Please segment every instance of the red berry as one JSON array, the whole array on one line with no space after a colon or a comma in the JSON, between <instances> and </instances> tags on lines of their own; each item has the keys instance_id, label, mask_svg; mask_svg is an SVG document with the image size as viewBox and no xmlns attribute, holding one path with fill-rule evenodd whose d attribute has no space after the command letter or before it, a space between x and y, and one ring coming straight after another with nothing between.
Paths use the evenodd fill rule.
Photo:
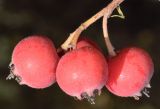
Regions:
<instances>
[{"instance_id":1,"label":"red berry","mask_svg":"<svg viewBox=\"0 0 160 109\"><path fill-rule=\"evenodd\" d=\"M99 50L100 50L100 49L96 43L91 40L87 38L82 38L80 39L79 39L76 45L77 50L79 48L80 48L84 47L89 46L96 48ZM59 57L62 57L65 53L67 51L63 51L61 48L57 50Z\"/></svg>"},{"instance_id":2,"label":"red berry","mask_svg":"<svg viewBox=\"0 0 160 109\"><path fill-rule=\"evenodd\" d=\"M110 91L116 95L124 97L135 97L137 100L139 95L140 96L141 96L141 92L145 87L149 88L150 86L149 82L153 74L154 67L153 64L151 57L143 50L139 48L131 47L132 48L127 48L123 49L114 57L109 59L108 61L109 73L108 80L106 86L109 90ZM146 89L142 92L145 94L148 96L149 96Z\"/></svg>"},{"instance_id":3,"label":"red berry","mask_svg":"<svg viewBox=\"0 0 160 109\"><path fill-rule=\"evenodd\" d=\"M76 46L78 48L85 47L86 46L90 46L98 49L99 51L100 49L97 44L93 41L87 38L81 38L83 39L78 40L78 42Z\"/></svg>"},{"instance_id":4,"label":"red berry","mask_svg":"<svg viewBox=\"0 0 160 109\"><path fill-rule=\"evenodd\" d=\"M49 86L55 82L55 74L56 68L58 61L59 58L56 52L55 46L53 44L51 40L46 37L33 35L35 36L30 36L24 39L17 44L13 51L11 63L11 74L6 78L9 79L16 78L17 81L18 79L19 84L24 84L29 86L33 88L45 88Z\"/></svg>"},{"instance_id":5,"label":"red berry","mask_svg":"<svg viewBox=\"0 0 160 109\"><path fill-rule=\"evenodd\" d=\"M69 52L64 55L60 60L57 67L56 73L56 77L58 84L63 91L69 95L72 96L76 97L81 100L81 99L85 98L88 99L89 102L94 103L94 99L93 99L95 95L94 92L96 92L100 94L100 91L101 89L106 83L108 72L107 64L103 55L96 49L92 47L81 47L83 48L76 49Z\"/></svg>"}]
</instances>

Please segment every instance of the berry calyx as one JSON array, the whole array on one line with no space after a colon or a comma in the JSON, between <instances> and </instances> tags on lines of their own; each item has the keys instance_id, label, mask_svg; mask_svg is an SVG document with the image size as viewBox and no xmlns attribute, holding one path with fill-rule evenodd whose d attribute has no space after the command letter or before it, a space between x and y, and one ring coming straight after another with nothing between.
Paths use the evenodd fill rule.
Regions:
<instances>
[{"instance_id":1,"label":"berry calyx","mask_svg":"<svg viewBox=\"0 0 160 109\"><path fill-rule=\"evenodd\" d=\"M59 58L56 52L56 51L55 47L50 39L44 36L33 35L26 38L25 38L18 43L14 49L12 54L12 58L10 66L10 70L11 74L6 78L9 79L15 78L18 82L18 83L22 85L23 84L27 85L33 88L45 88L49 86L55 82L55 74L56 68Z\"/></svg>"},{"instance_id":2,"label":"berry calyx","mask_svg":"<svg viewBox=\"0 0 160 109\"><path fill-rule=\"evenodd\" d=\"M139 96L142 96L141 91L146 95L149 97L148 92L146 89L146 88L150 88L150 80L153 74L154 68L154 66L151 58L147 52L146 52L142 49L134 47L129 47L131 48L126 48L121 50L116 56L108 59L108 63L109 73L108 80L106 86L110 92L111 91L114 94L118 96L125 97L134 97L135 99L139 99Z\"/></svg>"},{"instance_id":3,"label":"berry calyx","mask_svg":"<svg viewBox=\"0 0 160 109\"><path fill-rule=\"evenodd\" d=\"M94 100L95 94L96 93L100 94L101 89L106 83L108 74L108 70L106 61L104 57L101 52L100 52L96 49L95 48L86 46L78 49L75 49L65 54L60 60L57 67L56 74L56 79L58 84L63 91L69 95L77 98L80 100L86 98L92 104L94 104Z\"/></svg>"}]
</instances>

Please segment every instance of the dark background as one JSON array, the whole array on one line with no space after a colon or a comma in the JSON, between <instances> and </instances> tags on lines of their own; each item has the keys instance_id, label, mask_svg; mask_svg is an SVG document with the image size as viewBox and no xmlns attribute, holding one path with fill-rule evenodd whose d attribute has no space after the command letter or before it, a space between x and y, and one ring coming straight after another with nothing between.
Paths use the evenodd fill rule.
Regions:
<instances>
[{"instance_id":1,"label":"dark background","mask_svg":"<svg viewBox=\"0 0 160 109\"><path fill-rule=\"evenodd\" d=\"M152 88L150 90L150 98L143 96L138 102L132 98L123 98L112 95L106 88L104 88L101 96L96 97L96 104L92 105L86 101L76 101L71 97L62 92L56 83L50 87L42 90L38 90L30 88L26 86L21 86L17 84L15 80L7 81L5 79L9 73L8 65L9 65L11 58L12 51L15 45L23 38L33 34L37 34L46 35L52 39L55 44L57 48L62 44L69 35L72 32L83 22L89 18L104 7L111 1L108 0L64 0L0 0L0 109L160 109L160 81L159 77L160 67L160 26L160 1L156 0L126 0L121 6L122 9L127 19L123 20L118 18L113 18L109 20L109 32L111 40L113 44L117 50L129 46L137 46L142 48L149 52L153 59L155 66L155 71L153 77L151 81ZM107 55L107 50L104 43L102 31L101 19L95 23L82 33L82 36L89 37L93 40L96 41L103 50L105 55Z\"/></svg>"}]
</instances>

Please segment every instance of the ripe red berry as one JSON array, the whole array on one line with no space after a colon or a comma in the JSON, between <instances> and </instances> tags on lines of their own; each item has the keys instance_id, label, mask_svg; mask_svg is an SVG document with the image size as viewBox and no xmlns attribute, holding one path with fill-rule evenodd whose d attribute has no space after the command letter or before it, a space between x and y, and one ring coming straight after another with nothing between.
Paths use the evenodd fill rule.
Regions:
<instances>
[{"instance_id":1,"label":"ripe red berry","mask_svg":"<svg viewBox=\"0 0 160 109\"><path fill-rule=\"evenodd\" d=\"M55 74L56 68L58 61L59 58L56 52L55 46L53 44L51 40L46 37L33 35L35 36L30 36L24 39L17 44L13 51L11 63L10 68L11 66L11 74L6 78L9 79L15 78L19 83L20 84L24 84L29 86L33 88L45 88L49 86L55 82Z\"/></svg>"},{"instance_id":2,"label":"ripe red berry","mask_svg":"<svg viewBox=\"0 0 160 109\"><path fill-rule=\"evenodd\" d=\"M108 59L109 74L108 79L106 86L109 90L110 91L116 95L124 97L135 97L137 100L140 95L141 97L141 90L145 95L149 96L147 90L142 91L145 87L149 88L150 86L149 82L153 74L154 67L153 64L151 57L143 50L139 48L131 47L130 48L126 48L121 50L115 57Z\"/></svg>"},{"instance_id":3,"label":"ripe red berry","mask_svg":"<svg viewBox=\"0 0 160 109\"><path fill-rule=\"evenodd\" d=\"M85 47L86 46L90 46L98 49L99 51L100 49L96 43L90 39L88 38L83 38L79 40L78 41L76 47L77 48Z\"/></svg>"},{"instance_id":4,"label":"ripe red berry","mask_svg":"<svg viewBox=\"0 0 160 109\"><path fill-rule=\"evenodd\" d=\"M77 97L80 100L84 98L88 99L89 102L94 103L94 99L95 93L99 93L100 95L100 91L101 89L106 83L108 72L107 64L103 55L96 49L92 47L86 47L88 46L73 50L65 54L60 60L58 64L56 72L56 76L57 82L61 89L66 93L71 96Z\"/></svg>"},{"instance_id":5,"label":"ripe red berry","mask_svg":"<svg viewBox=\"0 0 160 109\"><path fill-rule=\"evenodd\" d=\"M79 39L76 45L77 50L79 48L80 48L84 47L89 46L96 48L99 50L100 50L100 49L97 44L93 41L87 38L82 38L80 39ZM65 50L64 52L61 48L57 50L59 57L61 57L65 54Z\"/></svg>"}]
</instances>

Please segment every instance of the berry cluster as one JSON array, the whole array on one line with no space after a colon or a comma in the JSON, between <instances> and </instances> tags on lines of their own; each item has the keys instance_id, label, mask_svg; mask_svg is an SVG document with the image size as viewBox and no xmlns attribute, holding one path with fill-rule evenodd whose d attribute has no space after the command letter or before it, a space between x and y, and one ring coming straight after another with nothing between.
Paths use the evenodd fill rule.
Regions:
<instances>
[{"instance_id":1,"label":"berry cluster","mask_svg":"<svg viewBox=\"0 0 160 109\"><path fill-rule=\"evenodd\" d=\"M100 96L101 90L104 86L112 93L118 96L125 97L133 97L137 99L140 96L142 91L146 96L149 96L146 88L150 88L150 80L153 74L153 63L151 57L143 50L137 47L133 47L125 48L117 52L116 56L112 57L105 57L102 53L100 49L96 44L96 43L88 39L82 39L77 42L75 49L70 50L63 54L63 56L59 56L52 41L48 37L35 35L34 36L30 36L20 41L16 46L13 51L12 58L10 66L10 74L7 79L15 78L19 84L23 85L23 84L33 88L40 89L48 87L54 83L57 82L60 88L66 93L71 96L78 98L79 100L86 99L94 105L94 99L97 93Z\"/></svg>"},{"instance_id":2,"label":"berry cluster","mask_svg":"<svg viewBox=\"0 0 160 109\"><path fill-rule=\"evenodd\" d=\"M33 88L40 89L48 87L54 83L57 82L60 88L67 94L71 96L75 97L80 100L82 99L86 99L92 104L94 104L95 96L101 94L101 90L104 86L112 93L118 96L125 97L134 97L135 99L139 99L139 96L142 96L141 92L148 97L150 97L146 88L150 88L150 80L153 74L154 66L151 58L147 52L140 48L135 47L131 47L125 48L121 50L116 53L109 39L108 31L107 26L108 18L113 17L119 17L124 19L125 17L119 6L124 0L114 0L104 8L89 19L83 23L72 33L70 35L65 42L61 45L61 49L56 50L56 49L52 41L48 38L44 36L40 36L36 35L30 36L24 39L17 44L13 51L12 58L10 65L10 73L7 79L11 79L14 78L19 84L23 85L23 84ZM88 39L79 39L80 34L92 24L101 18L103 17L102 25L105 42L108 50L109 56L105 57L100 49L95 42ZM117 10L119 15L111 15L115 7Z\"/></svg>"}]
</instances>

